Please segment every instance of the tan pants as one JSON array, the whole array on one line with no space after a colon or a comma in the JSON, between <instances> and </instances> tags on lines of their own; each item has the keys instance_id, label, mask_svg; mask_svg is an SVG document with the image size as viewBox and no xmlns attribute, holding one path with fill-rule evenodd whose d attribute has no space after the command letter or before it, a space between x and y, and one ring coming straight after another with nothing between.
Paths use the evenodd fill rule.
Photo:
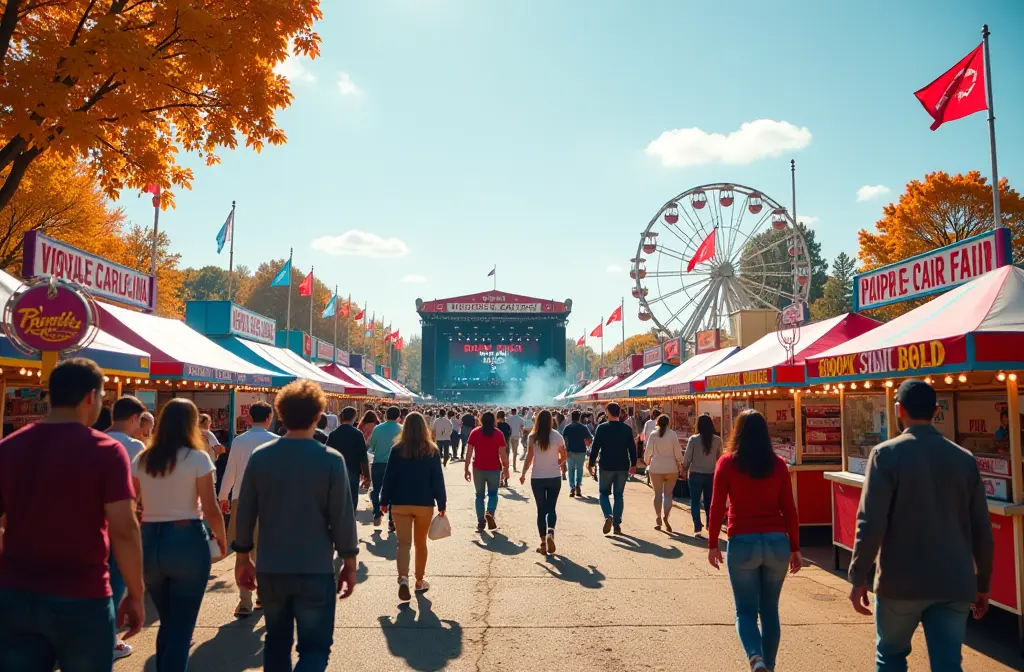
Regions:
<instances>
[{"instance_id":1,"label":"tan pants","mask_svg":"<svg viewBox=\"0 0 1024 672\"><path fill-rule=\"evenodd\" d=\"M415 577L417 582L423 581L427 559L427 536L434 513L434 508L430 506L406 505L397 505L390 508L398 536L397 564L399 577L409 577L411 547L415 541L416 550L415 563Z\"/></svg>"},{"instance_id":2,"label":"tan pants","mask_svg":"<svg viewBox=\"0 0 1024 672\"><path fill-rule=\"evenodd\" d=\"M231 506L231 515L227 533L228 537L227 544L229 548L236 538L236 530L237 532L236 519L237 499L232 501ZM239 586L239 600L241 605L253 609L252 592ZM257 560L257 554L259 534L259 526L257 521L253 535L254 548L250 551L249 556L254 566Z\"/></svg>"},{"instance_id":3,"label":"tan pants","mask_svg":"<svg viewBox=\"0 0 1024 672\"><path fill-rule=\"evenodd\" d=\"M654 509L659 520L663 519L667 520L673 505L673 492L675 484L678 479L678 473L659 474L655 473L649 473L654 493Z\"/></svg>"}]
</instances>

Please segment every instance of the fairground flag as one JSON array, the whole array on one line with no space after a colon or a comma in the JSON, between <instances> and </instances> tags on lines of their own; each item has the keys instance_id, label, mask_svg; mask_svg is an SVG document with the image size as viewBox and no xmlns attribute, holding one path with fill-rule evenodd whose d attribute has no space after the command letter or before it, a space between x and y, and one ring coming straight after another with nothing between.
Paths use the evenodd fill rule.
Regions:
<instances>
[{"instance_id":1,"label":"fairground flag","mask_svg":"<svg viewBox=\"0 0 1024 672\"><path fill-rule=\"evenodd\" d=\"M599 323L597 326L590 334L591 337L603 337L603 324Z\"/></svg>"},{"instance_id":2,"label":"fairground flag","mask_svg":"<svg viewBox=\"0 0 1024 672\"><path fill-rule=\"evenodd\" d=\"M384 338L384 342L387 343L392 341L394 334L390 332L386 332Z\"/></svg>"},{"instance_id":3,"label":"fairground flag","mask_svg":"<svg viewBox=\"0 0 1024 672\"><path fill-rule=\"evenodd\" d=\"M233 232L233 220L234 210L232 210L219 231L216 238L217 244L217 253L220 254L224 248L225 244L231 240Z\"/></svg>"},{"instance_id":4,"label":"fairground flag","mask_svg":"<svg viewBox=\"0 0 1024 672\"><path fill-rule=\"evenodd\" d=\"M355 314L353 319L358 322L359 321L361 321L364 317L364 310L360 310L357 314Z\"/></svg>"},{"instance_id":5,"label":"fairground flag","mask_svg":"<svg viewBox=\"0 0 1024 672\"><path fill-rule=\"evenodd\" d=\"M341 314L343 317L349 317L351 309L351 302L350 300L342 307Z\"/></svg>"},{"instance_id":6,"label":"fairground flag","mask_svg":"<svg viewBox=\"0 0 1024 672\"><path fill-rule=\"evenodd\" d=\"M397 350L403 350L404 348L404 337L399 337L395 343L394 348Z\"/></svg>"},{"instance_id":7,"label":"fairground flag","mask_svg":"<svg viewBox=\"0 0 1024 672\"><path fill-rule=\"evenodd\" d=\"M914 94L934 121L930 127L933 131L946 122L956 120L974 113L988 109L985 93L984 42L952 68L928 85Z\"/></svg>"},{"instance_id":8,"label":"fairground flag","mask_svg":"<svg viewBox=\"0 0 1024 672\"><path fill-rule=\"evenodd\" d=\"M717 228L715 228L704 240L697 249L693 257L689 262L687 266L687 272L691 272L697 264L710 260L714 257L715 253L716 236Z\"/></svg>"},{"instance_id":9,"label":"fairground flag","mask_svg":"<svg viewBox=\"0 0 1024 672\"><path fill-rule=\"evenodd\" d=\"M291 258L285 263L274 277L271 284L271 287L278 286L290 286L291 282Z\"/></svg>"},{"instance_id":10,"label":"fairground flag","mask_svg":"<svg viewBox=\"0 0 1024 672\"><path fill-rule=\"evenodd\" d=\"M578 347L583 347L585 344L586 339L586 335L585 334L579 338L576 343L577 348Z\"/></svg>"},{"instance_id":11,"label":"fairground flag","mask_svg":"<svg viewBox=\"0 0 1024 672\"><path fill-rule=\"evenodd\" d=\"M326 318L333 317L336 311L337 295L334 295L325 308L322 314L322 318Z\"/></svg>"},{"instance_id":12,"label":"fairground flag","mask_svg":"<svg viewBox=\"0 0 1024 672\"><path fill-rule=\"evenodd\" d=\"M605 324L610 325L615 322L621 322L623 317L622 314L622 305L620 304L611 314Z\"/></svg>"},{"instance_id":13,"label":"fairground flag","mask_svg":"<svg viewBox=\"0 0 1024 672\"><path fill-rule=\"evenodd\" d=\"M495 275L496 271L496 265L487 275L487 277L490 277Z\"/></svg>"},{"instance_id":14,"label":"fairground flag","mask_svg":"<svg viewBox=\"0 0 1024 672\"><path fill-rule=\"evenodd\" d=\"M151 183L146 185L142 191L144 193L148 193L153 195L152 203L154 207L159 207L161 202L161 189L160 185Z\"/></svg>"},{"instance_id":15,"label":"fairground flag","mask_svg":"<svg viewBox=\"0 0 1024 672\"><path fill-rule=\"evenodd\" d=\"M312 292L313 284L313 275L312 270L304 279L300 284L298 288L300 296L311 296Z\"/></svg>"}]
</instances>

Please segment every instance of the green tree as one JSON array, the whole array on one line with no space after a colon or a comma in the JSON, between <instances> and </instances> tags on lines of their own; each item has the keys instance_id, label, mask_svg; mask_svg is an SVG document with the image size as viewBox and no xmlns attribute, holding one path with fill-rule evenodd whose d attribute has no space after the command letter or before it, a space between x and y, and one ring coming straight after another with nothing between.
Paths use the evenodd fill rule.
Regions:
<instances>
[{"instance_id":1,"label":"green tree","mask_svg":"<svg viewBox=\"0 0 1024 672\"><path fill-rule=\"evenodd\" d=\"M824 284L822 296L810 304L811 320L816 321L826 319L850 312L852 308L853 277L855 269L855 260L844 252L838 255L832 265L832 272Z\"/></svg>"},{"instance_id":2,"label":"green tree","mask_svg":"<svg viewBox=\"0 0 1024 672\"><path fill-rule=\"evenodd\" d=\"M400 368L399 379L411 389L418 392L421 388L422 340L419 335L413 335L404 342L404 348L399 352L401 356L401 364Z\"/></svg>"},{"instance_id":3,"label":"green tree","mask_svg":"<svg viewBox=\"0 0 1024 672\"><path fill-rule=\"evenodd\" d=\"M204 300L228 300L229 274L227 270L218 266L206 266L198 269L188 268L183 271L183 280L181 290L181 301ZM241 265L234 269L231 281L231 295L234 302L241 305L245 303L251 293L251 283L254 276L247 266Z\"/></svg>"},{"instance_id":4,"label":"green tree","mask_svg":"<svg viewBox=\"0 0 1024 672\"><path fill-rule=\"evenodd\" d=\"M758 296L767 301L777 292L783 292L776 303L779 310L790 303L788 296L793 293L792 266L792 257L790 257L788 240L792 234L789 229L779 230L769 229L752 237L745 246L740 258L739 276L748 275L753 278L762 278L769 291L757 290L748 283L744 285L749 292ZM802 224L796 224L804 238L811 267L811 275L808 301L812 303L822 296L827 277L828 265L821 255L821 245L816 240L815 232Z\"/></svg>"}]
</instances>

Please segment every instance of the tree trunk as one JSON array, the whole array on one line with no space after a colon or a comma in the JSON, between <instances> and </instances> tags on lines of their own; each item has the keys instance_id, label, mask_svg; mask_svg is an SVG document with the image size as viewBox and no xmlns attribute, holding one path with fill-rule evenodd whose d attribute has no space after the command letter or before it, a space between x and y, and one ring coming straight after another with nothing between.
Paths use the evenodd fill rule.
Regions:
<instances>
[{"instance_id":1,"label":"tree trunk","mask_svg":"<svg viewBox=\"0 0 1024 672\"><path fill-rule=\"evenodd\" d=\"M13 197L24 176L27 169L34 159L40 154L42 150L37 148L32 148L17 155L12 162L10 171L6 177L0 190L0 212L6 207Z\"/></svg>"}]
</instances>

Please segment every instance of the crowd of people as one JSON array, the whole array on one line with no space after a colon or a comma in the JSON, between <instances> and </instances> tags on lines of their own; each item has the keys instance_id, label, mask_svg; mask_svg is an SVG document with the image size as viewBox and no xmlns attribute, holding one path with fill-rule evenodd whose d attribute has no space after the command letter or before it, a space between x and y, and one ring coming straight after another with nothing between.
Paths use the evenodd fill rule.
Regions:
<instances>
[{"instance_id":1,"label":"crowd of people","mask_svg":"<svg viewBox=\"0 0 1024 672\"><path fill-rule=\"evenodd\" d=\"M516 471L521 486L530 478L541 555L556 553L557 503L565 481L571 498L583 497L583 466L597 481L603 534L622 534L625 486L642 465L652 485L654 528L672 533L675 482L688 480L695 537L707 529L708 562L716 569L726 564L735 604L737 631L752 672L774 671L781 635L778 606L786 574L802 569L798 521L788 466L773 450L766 420L755 410L741 412L724 443L711 418L703 415L683 446L666 416L654 411L645 422L613 401L597 417L580 409L448 407L345 409L328 417L326 396L315 382L299 380L277 391L273 406L259 401L249 408L250 429L223 447L192 401L176 397L163 406L155 422L143 403L130 395L104 405L103 372L87 359L60 362L49 377L50 413L0 443L0 669L31 672L111 670L113 660L132 653L126 641L143 627L147 592L159 616L155 667L162 672L186 670L194 629L214 563L234 551L238 619L262 609L265 620L264 670L290 670L295 631L302 670L325 670L333 643L336 602L351 595L356 585L359 490L368 490L374 528L385 524L397 537L398 599L406 602L431 588L427 577L428 539L447 527L446 475L451 464L463 461L462 477L474 486L477 532L497 529L498 492ZM974 459L930 426L937 405L934 390L921 381L909 381L898 389L898 415L907 432L878 446L870 457L850 575L854 608L868 614L867 578L878 556L875 610L878 670L905 669L911 635L923 622L934 669L956 670L968 612L985 614L992 562L992 538L983 489ZM723 522L727 523L728 553L719 550ZM949 562L922 564L920 557L943 557Z\"/></svg>"}]
</instances>

